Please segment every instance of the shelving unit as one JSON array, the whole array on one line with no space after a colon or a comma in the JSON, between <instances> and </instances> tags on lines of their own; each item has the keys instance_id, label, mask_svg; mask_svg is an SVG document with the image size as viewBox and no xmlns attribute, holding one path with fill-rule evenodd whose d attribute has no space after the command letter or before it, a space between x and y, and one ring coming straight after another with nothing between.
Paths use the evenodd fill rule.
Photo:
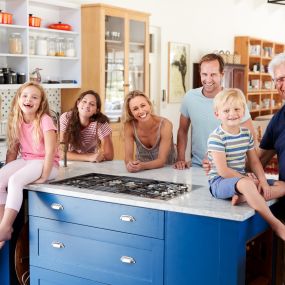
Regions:
<instances>
[{"instance_id":1,"label":"shelving unit","mask_svg":"<svg viewBox=\"0 0 285 285\"><path fill-rule=\"evenodd\" d=\"M42 81L45 88L79 88L81 85L81 14L80 5L67 2L51 0L0 0L0 9L13 14L13 25L0 24L0 67L9 67L14 71L18 73L25 73L27 82L29 80L30 74L35 68L40 68ZM73 38L75 45L76 57L46 56L30 55L29 50L30 46L29 39L31 35L35 38L39 36L46 37L54 37ZM23 54L9 54L8 39L11 33L20 33L23 45ZM66 23L72 26L72 31L68 31L56 30L47 28L50 24L58 22ZM41 27L38 28L29 26L29 13L41 18ZM19 84L1 84L0 89L15 89L19 87ZM61 82L63 80L72 80L74 83L44 84L49 80Z\"/></svg>"},{"instance_id":2,"label":"shelving unit","mask_svg":"<svg viewBox=\"0 0 285 285\"><path fill-rule=\"evenodd\" d=\"M285 45L280 43L271 42L271 41L244 36L237 36L235 39L235 52L241 55L241 64L246 65L245 71L244 90L252 118L262 115L267 115L276 113L281 107L283 103L282 100L274 86L271 77L267 71L268 65L274 55L279 53L284 52Z\"/></svg>"}]
</instances>

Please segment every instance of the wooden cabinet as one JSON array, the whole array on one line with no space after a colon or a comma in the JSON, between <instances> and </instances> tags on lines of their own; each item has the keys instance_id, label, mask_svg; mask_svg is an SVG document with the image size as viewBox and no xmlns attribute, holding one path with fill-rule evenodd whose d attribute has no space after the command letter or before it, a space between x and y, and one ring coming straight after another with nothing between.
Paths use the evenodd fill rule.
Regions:
<instances>
[{"instance_id":1,"label":"wooden cabinet","mask_svg":"<svg viewBox=\"0 0 285 285\"><path fill-rule=\"evenodd\" d=\"M0 67L6 66L15 72L26 76L26 81L29 81L30 74L37 68L39 68L44 88L78 88L81 83L81 55L80 34L81 30L80 9L80 5L66 2L51 0L53 1L43 0L5 0L0 2L0 9L13 14L13 24L0 24L0 30L3 43L0 48ZM73 39L76 52L76 56L63 56L47 55L48 41L59 39L60 37L64 43L68 39ZM64 31L51 29L47 28L49 24L58 22L60 21L72 25L72 31ZM8 40L12 34L17 36L22 47L17 54L14 49L9 48L9 45L17 42ZM29 13L37 17L41 18L41 27L29 27ZM0 89L17 89L20 84L1 84ZM50 80L54 84L45 84ZM46 54L38 55L44 50ZM39 52L40 47L43 49Z\"/></svg>"},{"instance_id":2,"label":"wooden cabinet","mask_svg":"<svg viewBox=\"0 0 285 285\"><path fill-rule=\"evenodd\" d=\"M149 95L149 31L148 27L149 23L149 14L134 11L101 4L91 4L82 6L82 90L92 89L98 92L102 99L102 110L110 119L112 123L114 147L115 147L115 159L124 159L122 127L120 121L124 99L128 92L137 89L142 91ZM62 93L62 111L65 111L72 106L79 91L74 92L67 90Z\"/></svg>"},{"instance_id":3,"label":"wooden cabinet","mask_svg":"<svg viewBox=\"0 0 285 285\"><path fill-rule=\"evenodd\" d=\"M29 192L29 222L30 228L29 232L30 248L30 275L31 285L39 284L43 280L48 280L48 284L74 284L91 285L104 284L125 285L129 284L148 285L163 285L164 232L164 215L163 211L89 200L37 192Z\"/></svg>"},{"instance_id":4,"label":"wooden cabinet","mask_svg":"<svg viewBox=\"0 0 285 285\"><path fill-rule=\"evenodd\" d=\"M240 64L225 64L224 69L224 75L222 85L227 88L238 88L242 90L244 93L244 78L245 66ZM202 86L200 78L199 68L199 64L198 63L194 63L193 68L193 88L197 88Z\"/></svg>"},{"instance_id":5,"label":"wooden cabinet","mask_svg":"<svg viewBox=\"0 0 285 285\"><path fill-rule=\"evenodd\" d=\"M245 65L244 86L245 94L248 102L248 106L251 113L252 118L262 115L274 114L276 112L282 107L282 99L275 88L271 77L267 71L269 63L274 55L280 53L284 52L284 44L245 36L239 36L235 38L235 52L241 55L241 63Z\"/></svg>"}]
</instances>

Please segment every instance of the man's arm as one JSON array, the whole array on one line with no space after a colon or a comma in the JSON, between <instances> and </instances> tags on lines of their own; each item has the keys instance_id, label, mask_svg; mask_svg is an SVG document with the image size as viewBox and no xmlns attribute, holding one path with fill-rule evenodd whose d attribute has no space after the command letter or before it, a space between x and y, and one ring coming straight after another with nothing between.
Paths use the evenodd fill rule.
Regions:
<instances>
[{"instance_id":1,"label":"man's arm","mask_svg":"<svg viewBox=\"0 0 285 285\"><path fill-rule=\"evenodd\" d=\"M274 150L269 150L258 148L257 153L261 163L264 169L266 166L272 158L276 153L276 151Z\"/></svg>"},{"instance_id":2,"label":"man's arm","mask_svg":"<svg viewBox=\"0 0 285 285\"><path fill-rule=\"evenodd\" d=\"M186 162L185 157L185 153L187 145L188 139L188 132L190 124L191 123L190 118L188 118L184 116L181 114L180 116L180 120L179 127L177 135L177 152L178 156L177 161L174 165L174 168L179 169L184 169L188 167L189 167L189 163Z\"/></svg>"}]
</instances>

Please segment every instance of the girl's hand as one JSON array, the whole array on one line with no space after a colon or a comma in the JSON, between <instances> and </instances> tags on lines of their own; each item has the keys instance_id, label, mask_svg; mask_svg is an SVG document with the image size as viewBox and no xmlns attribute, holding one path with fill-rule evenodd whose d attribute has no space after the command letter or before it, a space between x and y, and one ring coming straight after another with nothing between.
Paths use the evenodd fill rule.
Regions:
<instances>
[{"instance_id":1,"label":"girl's hand","mask_svg":"<svg viewBox=\"0 0 285 285\"><path fill-rule=\"evenodd\" d=\"M129 161L126 166L127 170L130 172L137 172L141 170L142 170L142 165L140 161L138 160L134 161Z\"/></svg>"},{"instance_id":2,"label":"girl's hand","mask_svg":"<svg viewBox=\"0 0 285 285\"><path fill-rule=\"evenodd\" d=\"M94 153L89 155L88 157L88 161L93 162L100 162L104 160L104 155L103 153L99 151L99 152Z\"/></svg>"}]
</instances>

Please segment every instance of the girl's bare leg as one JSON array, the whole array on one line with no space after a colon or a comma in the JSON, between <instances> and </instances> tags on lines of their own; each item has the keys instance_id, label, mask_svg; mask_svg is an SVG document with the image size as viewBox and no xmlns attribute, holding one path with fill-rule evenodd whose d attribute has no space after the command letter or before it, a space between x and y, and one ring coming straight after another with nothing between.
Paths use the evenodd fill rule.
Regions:
<instances>
[{"instance_id":1,"label":"girl's bare leg","mask_svg":"<svg viewBox=\"0 0 285 285\"><path fill-rule=\"evenodd\" d=\"M12 227L18 213L18 211L9 208L5 208L3 217L0 224L0 242L7 241L5 240L10 240L13 229Z\"/></svg>"}]
</instances>

